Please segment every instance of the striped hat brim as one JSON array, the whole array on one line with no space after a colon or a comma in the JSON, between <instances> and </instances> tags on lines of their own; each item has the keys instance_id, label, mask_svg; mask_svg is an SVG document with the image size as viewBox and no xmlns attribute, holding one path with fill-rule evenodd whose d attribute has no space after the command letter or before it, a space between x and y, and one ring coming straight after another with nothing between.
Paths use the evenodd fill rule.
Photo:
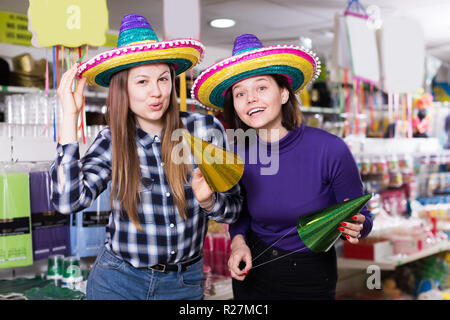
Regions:
<instances>
[{"instance_id":1,"label":"striped hat brim","mask_svg":"<svg viewBox=\"0 0 450 320\"><path fill-rule=\"evenodd\" d=\"M320 61L311 51L291 45L284 46L272 46L244 52L230 57L219 62L209 67L198 76L191 89L191 96L207 107L222 111L226 92L232 85L244 79L258 75L269 74L277 74L285 76L288 80L294 92L299 92L312 80L320 75Z\"/></svg>"},{"instance_id":2,"label":"striped hat brim","mask_svg":"<svg viewBox=\"0 0 450 320\"><path fill-rule=\"evenodd\" d=\"M82 63L78 68L78 77L86 77L89 84L99 86L108 87L113 74L121 70L149 63L169 63L174 65L176 74L180 74L188 70L193 67L203 59L204 51L204 46L199 42L193 39L177 39L168 41L156 41L142 42L112 49L98 55Z\"/></svg>"}]
</instances>

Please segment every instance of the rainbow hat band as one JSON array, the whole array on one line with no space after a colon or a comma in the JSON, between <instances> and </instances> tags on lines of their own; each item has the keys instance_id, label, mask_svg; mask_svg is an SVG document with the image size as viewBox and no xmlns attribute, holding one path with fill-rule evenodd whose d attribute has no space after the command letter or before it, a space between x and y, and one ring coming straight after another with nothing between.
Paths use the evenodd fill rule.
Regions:
<instances>
[{"instance_id":1,"label":"rainbow hat band","mask_svg":"<svg viewBox=\"0 0 450 320\"><path fill-rule=\"evenodd\" d=\"M193 39L176 39L165 41L159 41L155 33L145 17L135 14L128 14L122 19L117 46L117 48L112 49L98 55L82 63L78 68L78 77L86 77L89 84L99 86L108 87L113 74L121 70L144 64L153 63L168 63L174 65L177 76L193 67L202 60L204 52L204 47L200 42Z\"/></svg>"},{"instance_id":2,"label":"rainbow hat band","mask_svg":"<svg viewBox=\"0 0 450 320\"><path fill-rule=\"evenodd\" d=\"M258 38L252 34L242 34L235 39L232 56L216 63L205 70L198 76L191 89L191 97L197 100L207 107L222 111L223 109L224 97L228 89L234 84L242 80L253 76L265 74L279 74L285 76L288 80L294 92L300 92L313 78L316 79L320 73L320 61L313 52L293 45L281 45L264 47Z\"/></svg>"}]
</instances>

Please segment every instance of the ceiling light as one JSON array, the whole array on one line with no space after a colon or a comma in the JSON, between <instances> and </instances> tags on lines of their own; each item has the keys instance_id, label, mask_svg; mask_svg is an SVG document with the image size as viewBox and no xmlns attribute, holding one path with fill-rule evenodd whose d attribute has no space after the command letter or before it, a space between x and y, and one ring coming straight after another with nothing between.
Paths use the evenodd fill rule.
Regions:
<instances>
[{"instance_id":1,"label":"ceiling light","mask_svg":"<svg viewBox=\"0 0 450 320\"><path fill-rule=\"evenodd\" d=\"M231 19L215 19L210 22L210 26L217 28L229 28L235 25L235 21Z\"/></svg>"}]
</instances>

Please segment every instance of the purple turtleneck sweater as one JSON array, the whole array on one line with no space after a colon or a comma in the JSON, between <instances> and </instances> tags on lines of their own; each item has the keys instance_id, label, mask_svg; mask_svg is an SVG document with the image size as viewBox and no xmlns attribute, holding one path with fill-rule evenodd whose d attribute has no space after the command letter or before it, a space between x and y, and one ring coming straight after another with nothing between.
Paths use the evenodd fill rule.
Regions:
<instances>
[{"instance_id":1,"label":"purple turtleneck sweater","mask_svg":"<svg viewBox=\"0 0 450 320\"><path fill-rule=\"evenodd\" d=\"M276 149L276 144L266 143L256 137L257 143L250 144L243 152L238 146L235 150L245 161L245 170L240 183L247 195L239 219L229 227L231 238L238 234L246 235L250 227L262 241L270 245L278 241L275 246L289 251L298 250L305 246L298 235L296 228L297 221L300 216L328 207L343 201L347 198L352 199L363 195L363 186L357 165L348 147L342 139L323 130L303 125L291 131L279 141L278 153ZM279 155L278 172L274 174L262 174L261 169L278 166L263 160L252 161L248 154L257 154L258 145L273 151L269 158ZM366 218L361 233L362 237L366 237L373 227L370 212L365 206L361 212Z\"/></svg>"}]
</instances>

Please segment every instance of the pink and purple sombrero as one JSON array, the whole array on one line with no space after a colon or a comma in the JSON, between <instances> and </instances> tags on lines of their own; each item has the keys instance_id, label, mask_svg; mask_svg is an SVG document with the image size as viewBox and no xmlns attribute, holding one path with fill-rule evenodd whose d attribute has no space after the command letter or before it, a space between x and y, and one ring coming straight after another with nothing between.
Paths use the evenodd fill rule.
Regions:
<instances>
[{"instance_id":1,"label":"pink and purple sombrero","mask_svg":"<svg viewBox=\"0 0 450 320\"><path fill-rule=\"evenodd\" d=\"M306 49L293 45L281 45L264 47L258 38L252 34L242 34L235 39L232 56L216 63L205 70L198 76L191 89L191 97L197 100L207 107L222 111L223 109L224 97L228 89L234 84L242 80L253 76L265 74L279 74L286 77L295 93L299 92L311 81L319 76L320 72L320 62L314 53Z\"/></svg>"},{"instance_id":2,"label":"pink and purple sombrero","mask_svg":"<svg viewBox=\"0 0 450 320\"><path fill-rule=\"evenodd\" d=\"M99 86L108 87L112 75L121 70L148 63L167 63L174 65L177 76L193 67L202 60L204 53L204 47L200 42L193 39L176 39L164 41L160 41L145 17L135 14L124 15L121 24L117 47L97 55L81 64L78 68L78 76L87 78L88 83Z\"/></svg>"}]
</instances>

